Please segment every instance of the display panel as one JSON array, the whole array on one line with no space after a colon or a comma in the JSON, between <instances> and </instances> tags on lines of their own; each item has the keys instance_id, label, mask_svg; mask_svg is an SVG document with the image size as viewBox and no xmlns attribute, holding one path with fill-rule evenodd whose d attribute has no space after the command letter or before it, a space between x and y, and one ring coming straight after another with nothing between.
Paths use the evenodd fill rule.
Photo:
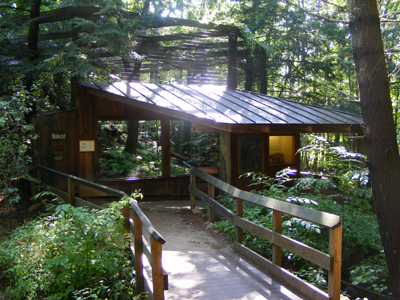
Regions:
<instances>
[{"instance_id":1,"label":"display panel","mask_svg":"<svg viewBox=\"0 0 400 300\"><path fill-rule=\"evenodd\" d=\"M294 136L269 136L269 164L292 164L295 162L294 157L295 152L294 145L295 145L294 140Z\"/></svg>"}]
</instances>

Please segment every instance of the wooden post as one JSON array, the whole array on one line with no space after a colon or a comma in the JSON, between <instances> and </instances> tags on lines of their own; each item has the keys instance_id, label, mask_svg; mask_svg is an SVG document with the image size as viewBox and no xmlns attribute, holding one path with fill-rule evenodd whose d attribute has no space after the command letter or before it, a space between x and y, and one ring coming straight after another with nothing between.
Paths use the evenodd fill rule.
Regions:
<instances>
[{"instance_id":1,"label":"wooden post","mask_svg":"<svg viewBox=\"0 0 400 300\"><path fill-rule=\"evenodd\" d=\"M145 291L144 286L143 263L143 251L142 228L142 222L138 216L135 212L133 212L134 224L134 238L135 260L136 282L136 294L139 294Z\"/></svg>"},{"instance_id":2,"label":"wooden post","mask_svg":"<svg viewBox=\"0 0 400 300\"><path fill-rule=\"evenodd\" d=\"M237 198L236 201L236 212L237 216L242 218L243 216L243 200ZM236 240L238 243L242 243L243 241L243 229L240 227L236 226Z\"/></svg>"},{"instance_id":3,"label":"wooden post","mask_svg":"<svg viewBox=\"0 0 400 300\"><path fill-rule=\"evenodd\" d=\"M192 187L196 188L196 176L194 174L190 173L190 183L192 186ZM196 206L196 199L195 195L191 193L190 195L191 205L191 209L194 209Z\"/></svg>"},{"instance_id":4,"label":"wooden post","mask_svg":"<svg viewBox=\"0 0 400 300\"><path fill-rule=\"evenodd\" d=\"M162 120L161 123L161 128L162 148L162 176L166 177L170 177L171 176L170 165L170 120Z\"/></svg>"},{"instance_id":5,"label":"wooden post","mask_svg":"<svg viewBox=\"0 0 400 300\"><path fill-rule=\"evenodd\" d=\"M208 194L210 198L214 199L215 197L215 186L209 183L208 184ZM215 212L213 208L211 207L209 207L209 222L211 223L215 222Z\"/></svg>"},{"instance_id":6,"label":"wooden post","mask_svg":"<svg viewBox=\"0 0 400 300\"><path fill-rule=\"evenodd\" d=\"M282 233L282 213L277 211L273 211L273 231L280 234ZM281 267L282 257L282 252L281 247L277 246L273 243L272 250L272 262L277 265Z\"/></svg>"},{"instance_id":7,"label":"wooden post","mask_svg":"<svg viewBox=\"0 0 400 300\"><path fill-rule=\"evenodd\" d=\"M74 207L75 207L75 183L73 179L72 178L68 178L68 186L69 204Z\"/></svg>"},{"instance_id":8,"label":"wooden post","mask_svg":"<svg viewBox=\"0 0 400 300\"><path fill-rule=\"evenodd\" d=\"M153 236L151 236L151 252L152 266L153 288L153 299L156 300L164 300L164 279L162 265L162 244L155 240Z\"/></svg>"},{"instance_id":9,"label":"wooden post","mask_svg":"<svg viewBox=\"0 0 400 300\"><path fill-rule=\"evenodd\" d=\"M332 258L332 266L331 270L328 275L328 291L329 299L336 300L340 300L341 276L341 271L342 249L342 223L337 228L330 229L329 238L329 254Z\"/></svg>"},{"instance_id":10,"label":"wooden post","mask_svg":"<svg viewBox=\"0 0 400 300\"><path fill-rule=\"evenodd\" d=\"M228 89L236 89L237 87L237 40L238 34L237 30L232 30L229 34L229 39L228 60L228 80L227 85Z\"/></svg>"}]
</instances>

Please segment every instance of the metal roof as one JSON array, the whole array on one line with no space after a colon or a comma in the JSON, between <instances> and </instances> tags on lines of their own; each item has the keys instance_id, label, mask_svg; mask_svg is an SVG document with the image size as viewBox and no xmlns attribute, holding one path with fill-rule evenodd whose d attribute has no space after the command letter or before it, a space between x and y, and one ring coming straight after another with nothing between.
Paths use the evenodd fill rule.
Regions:
<instances>
[{"instance_id":1,"label":"metal roof","mask_svg":"<svg viewBox=\"0 0 400 300\"><path fill-rule=\"evenodd\" d=\"M361 116L329 108L306 104L258 93L240 90L230 90L226 86L212 85L205 85L201 86L176 84L168 85L163 85L151 83L133 82L117 82L111 83L81 82L80 85L104 92L173 111L191 115L195 117L217 123L232 125L336 125L361 125L363 121Z\"/></svg>"}]
</instances>

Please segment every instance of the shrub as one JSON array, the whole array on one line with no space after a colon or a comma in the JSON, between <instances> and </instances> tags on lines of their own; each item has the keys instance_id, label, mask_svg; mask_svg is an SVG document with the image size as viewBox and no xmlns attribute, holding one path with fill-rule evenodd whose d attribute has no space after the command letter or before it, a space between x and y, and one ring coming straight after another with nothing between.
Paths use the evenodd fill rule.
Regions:
<instances>
[{"instance_id":1,"label":"shrub","mask_svg":"<svg viewBox=\"0 0 400 300\"><path fill-rule=\"evenodd\" d=\"M125 234L123 226L123 218L120 213L121 203L116 203L109 208L99 211L90 211L86 208L75 208L66 204L57 206L53 215L36 219L17 228L12 234L10 239L0 244L0 269L5 275L6 295L12 299L132 299L134 288L134 271L130 263L130 259L125 251Z\"/></svg>"}]
</instances>

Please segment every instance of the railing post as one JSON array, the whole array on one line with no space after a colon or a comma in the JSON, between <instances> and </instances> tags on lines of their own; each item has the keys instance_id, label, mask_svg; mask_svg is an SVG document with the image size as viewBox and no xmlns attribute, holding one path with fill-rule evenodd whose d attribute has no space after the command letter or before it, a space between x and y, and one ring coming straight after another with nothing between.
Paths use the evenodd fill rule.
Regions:
<instances>
[{"instance_id":1,"label":"railing post","mask_svg":"<svg viewBox=\"0 0 400 300\"><path fill-rule=\"evenodd\" d=\"M282 213L274 210L273 213L273 223L272 228L274 232L281 234L282 232ZM281 266L282 260L282 251L281 247L277 246L278 245L273 244L272 249L272 261L275 265Z\"/></svg>"},{"instance_id":2,"label":"railing post","mask_svg":"<svg viewBox=\"0 0 400 300\"><path fill-rule=\"evenodd\" d=\"M341 276L341 271L342 249L342 223L338 227L334 228L330 228L329 237L329 254L332 259L332 266L331 270L328 274L328 291L329 299L336 300L340 300Z\"/></svg>"},{"instance_id":3,"label":"railing post","mask_svg":"<svg viewBox=\"0 0 400 300\"><path fill-rule=\"evenodd\" d=\"M164 281L162 265L162 244L155 240L153 236L151 236L151 252L152 266L153 288L153 299L156 300L164 300Z\"/></svg>"},{"instance_id":4,"label":"railing post","mask_svg":"<svg viewBox=\"0 0 400 300\"><path fill-rule=\"evenodd\" d=\"M68 186L69 204L74 207L75 207L75 183L73 179L72 178L68 178Z\"/></svg>"},{"instance_id":5,"label":"railing post","mask_svg":"<svg viewBox=\"0 0 400 300\"><path fill-rule=\"evenodd\" d=\"M208 194L210 198L214 199L215 197L215 188L213 184L208 183ZM215 211L210 205L209 210L209 222L211 223L215 222Z\"/></svg>"},{"instance_id":6,"label":"railing post","mask_svg":"<svg viewBox=\"0 0 400 300\"><path fill-rule=\"evenodd\" d=\"M140 293L144 292L144 286L143 263L143 251L142 228L142 222L138 215L134 212L133 211L134 223L134 239L135 261L136 283L136 294L140 294Z\"/></svg>"},{"instance_id":7,"label":"railing post","mask_svg":"<svg viewBox=\"0 0 400 300\"><path fill-rule=\"evenodd\" d=\"M194 189L195 187L196 189L196 175L195 175L192 173L190 173L190 183ZM190 195L191 205L191 209L194 209L196 206L196 199L195 195L191 193Z\"/></svg>"},{"instance_id":8,"label":"railing post","mask_svg":"<svg viewBox=\"0 0 400 300\"><path fill-rule=\"evenodd\" d=\"M237 216L242 218L243 216L243 200L237 198L236 201L236 212ZM236 226L236 240L238 243L242 243L243 241L243 229L240 227Z\"/></svg>"}]
</instances>

